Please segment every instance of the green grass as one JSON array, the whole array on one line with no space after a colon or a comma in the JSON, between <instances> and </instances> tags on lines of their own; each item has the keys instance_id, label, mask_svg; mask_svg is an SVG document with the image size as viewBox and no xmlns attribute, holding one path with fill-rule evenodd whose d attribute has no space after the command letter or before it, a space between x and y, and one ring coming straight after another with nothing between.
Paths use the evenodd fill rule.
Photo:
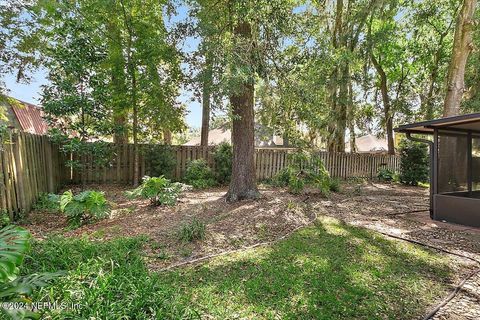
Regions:
<instances>
[{"instance_id":1,"label":"green grass","mask_svg":"<svg viewBox=\"0 0 480 320\"><path fill-rule=\"evenodd\" d=\"M293 319L411 319L422 313L446 289L440 280L449 276L448 260L430 251L405 243L387 240L367 230L344 225L334 220L321 220L313 226L301 230L286 240L269 247L258 248L218 258L199 266L158 273L147 272L141 250L147 240L141 238L119 239L108 242L95 242L85 239L72 239L52 238L35 244L32 256L26 264L26 272L68 270L68 275L56 281L53 286L43 289L34 297L35 301L57 301L81 303L80 310L46 314L45 318L89 319L181 319L204 318Z\"/></svg>"}]
</instances>

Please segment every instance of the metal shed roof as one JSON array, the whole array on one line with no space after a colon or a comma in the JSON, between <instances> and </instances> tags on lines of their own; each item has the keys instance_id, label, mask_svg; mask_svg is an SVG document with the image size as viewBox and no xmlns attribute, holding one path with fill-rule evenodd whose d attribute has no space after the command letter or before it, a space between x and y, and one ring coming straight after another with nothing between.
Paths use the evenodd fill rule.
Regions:
<instances>
[{"instance_id":1,"label":"metal shed roof","mask_svg":"<svg viewBox=\"0 0 480 320\"><path fill-rule=\"evenodd\" d=\"M403 133L410 133L433 134L434 129L442 129L451 131L464 132L471 132L480 133L480 113L474 113L457 116L455 116L432 120L420 122L399 126L395 131Z\"/></svg>"},{"instance_id":2,"label":"metal shed roof","mask_svg":"<svg viewBox=\"0 0 480 320\"><path fill-rule=\"evenodd\" d=\"M10 104L13 111L21 126L23 131L29 133L42 135L47 133L48 129L48 126L46 122L43 118L43 110L39 107L35 105L18 100L19 104L12 103Z\"/></svg>"}]
</instances>

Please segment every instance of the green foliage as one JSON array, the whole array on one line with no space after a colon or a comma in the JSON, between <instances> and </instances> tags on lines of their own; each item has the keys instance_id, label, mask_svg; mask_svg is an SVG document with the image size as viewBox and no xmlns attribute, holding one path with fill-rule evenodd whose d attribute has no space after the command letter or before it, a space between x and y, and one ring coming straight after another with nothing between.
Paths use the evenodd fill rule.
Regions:
<instances>
[{"instance_id":1,"label":"green foliage","mask_svg":"<svg viewBox=\"0 0 480 320\"><path fill-rule=\"evenodd\" d=\"M386 168L381 168L378 170L377 177L380 181L390 182L394 181L395 177L395 173L393 170Z\"/></svg>"},{"instance_id":2,"label":"green foliage","mask_svg":"<svg viewBox=\"0 0 480 320\"><path fill-rule=\"evenodd\" d=\"M331 178L323 163L319 157L312 153L301 151L289 154L288 159L289 163L287 167L281 170L272 180L273 186L288 187L290 192L297 194L302 193L306 185L317 189L323 194L327 195L331 191L335 191L337 188L337 182Z\"/></svg>"},{"instance_id":3,"label":"green foliage","mask_svg":"<svg viewBox=\"0 0 480 320\"><path fill-rule=\"evenodd\" d=\"M41 210L51 212L56 212L60 211L60 202L61 196L56 194L50 193L41 193L37 201L34 205L33 208L36 210Z\"/></svg>"},{"instance_id":4,"label":"green foliage","mask_svg":"<svg viewBox=\"0 0 480 320\"><path fill-rule=\"evenodd\" d=\"M53 279L62 273L61 272L49 273L33 273L20 276L19 273L26 255L30 249L30 235L28 231L19 227L13 226L10 226L0 229L0 302L28 301L27 298L31 296L37 288L44 286ZM38 318L38 315L26 309L7 309L3 307L7 306L2 304L0 308L0 314L5 313L15 319L34 318Z\"/></svg>"},{"instance_id":5,"label":"green foliage","mask_svg":"<svg viewBox=\"0 0 480 320\"><path fill-rule=\"evenodd\" d=\"M0 228L2 228L9 225L11 223L10 218L10 217L7 210L0 210Z\"/></svg>"},{"instance_id":6,"label":"green foliage","mask_svg":"<svg viewBox=\"0 0 480 320\"><path fill-rule=\"evenodd\" d=\"M150 174L156 177L163 176L171 180L177 161L176 160L176 154L172 146L166 145L157 145L149 145L145 152L145 161L150 164L151 171Z\"/></svg>"},{"instance_id":7,"label":"green foliage","mask_svg":"<svg viewBox=\"0 0 480 320\"><path fill-rule=\"evenodd\" d=\"M66 161L65 166L75 169L80 172L84 170L84 165L82 162L82 157L88 157L92 159L94 164L99 167L109 167L115 155L114 152L114 148L108 142L100 141L86 142L77 137L70 138L62 131L56 128L53 128L48 131L49 138L51 142L59 146L61 152L65 155ZM75 154L76 158L71 161L70 154Z\"/></svg>"},{"instance_id":8,"label":"green foliage","mask_svg":"<svg viewBox=\"0 0 480 320\"><path fill-rule=\"evenodd\" d=\"M44 319L190 319L200 319L205 313L216 319L234 318L255 319L272 318L272 314L281 319L342 319L415 319L425 311L425 306L433 304L448 287L448 283L439 280L449 278L453 273L449 258L406 242L392 241L366 229L352 226L328 219L322 219L316 223L271 246L263 246L206 261L201 267L190 267L158 273L149 271L142 250L148 240L144 238L121 238L109 241L91 241L87 238L50 237L34 243L31 257L27 258L24 271L28 273L65 270L69 273L49 287L35 292L32 301L58 301L66 304L77 303L81 305L79 309L45 310ZM310 298L299 304L291 301L301 295L310 292ZM321 273L322 277L311 276ZM245 299L246 291L250 298Z\"/></svg>"},{"instance_id":9,"label":"green foliage","mask_svg":"<svg viewBox=\"0 0 480 320\"><path fill-rule=\"evenodd\" d=\"M232 164L233 152L232 147L228 142L223 142L217 146L213 154L213 158L215 163L215 177L217 182L221 185L226 185L230 182L232 171Z\"/></svg>"},{"instance_id":10,"label":"green foliage","mask_svg":"<svg viewBox=\"0 0 480 320\"><path fill-rule=\"evenodd\" d=\"M187 166L184 179L187 184L192 185L196 189L203 189L214 186L216 183L212 169L208 166L207 162L203 159L198 159L188 162Z\"/></svg>"},{"instance_id":11,"label":"green foliage","mask_svg":"<svg viewBox=\"0 0 480 320\"><path fill-rule=\"evenodd\" d=\"M175 182L173 183L168 179L162 176L158 177L151 177L145 176L143 180L141 185L135 189L127 192L127 196L131 198L142 198L149 199L153 205L163 205L172 206L176 204L178 198L182 192L188 189L188 186L181 183Z\"/></svg>"},{"instance_id":12,"label":"green foliage","mask_svg":"<svg viewBox=\"0 0 480 320\"><path fill-rule=\"evenodd\" d=\"M330 191L335 192L340 192L341 190L341 184L340 179L336 178L330 178L330 183L329 187Z\"/></svg>"},{"instance_id":13,"label":"green foliage","mask_svg":"<svg viewBox=\"0 0 480 320\"><path fill-rule=\"evenodd\" d=\"M428 147L424 144L407 140L403 140L400 144L401 170L399 178L401 183L415 186L421 183L429 182L429 160Z\"/></svg>"},{"instance_id":14,"label":"green foliage","mask_svg":"<svg viewBox=\"0 0 480 320\"><path fill-rule=\"evenodd\" d=\"M206 224L196 219L193 219L193 220L185 224L183 224L178 232L178 239L185 242L192 242L197 240L201 240L205 238L206 230Z\"/></svg>"},{"instance_id":15,"label":"green foliage","mask_svg":"<svg viewBox=\"0 0 480 320\"><path fill-rule=\"evenodd\" d=\"M75 196L70 189L69 191L64 192L60 199L60 211L66 215L70 226L71 227L75 228L91 221L106 218L110 212L110 206L104 195L104 193L92 190L83 191Z\"/></svg>"},{"instance_id":16,"label":"green foliage","mask_svg":"<svg viewBox=\"0 0 480 320\"><path fill-rule=\"evenodd\" d=\"M36 292L32 297L33 301L62 302L69 305L74 304L80 304L80 308L73 308L62 310L45 310L44 319L89 319L93 317L101 319L199 319L189 300L177 295L178 289L173 286L167 286L162 279L164 275L149 271L143 255L142 248L148 239L142 237L132 238L121 238L110 241L91 241L87 238L67 238L55 236L34 243L31 257L26 260L26 272L49 272L57 270L66 270L67 275L55 282L53 287Z\"/></svg>"}]
</instances>

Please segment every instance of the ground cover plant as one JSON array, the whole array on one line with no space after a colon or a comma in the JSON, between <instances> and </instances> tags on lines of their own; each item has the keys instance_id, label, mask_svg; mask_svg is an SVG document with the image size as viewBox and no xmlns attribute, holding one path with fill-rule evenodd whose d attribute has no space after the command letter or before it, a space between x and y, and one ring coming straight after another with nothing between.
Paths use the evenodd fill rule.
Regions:
<instances>
[{"instance_id":1,"label":"ground cover plant","mask_svg":"<svg viewBox=\"0 0 480 320\"><path fill-rule=\"evenodd\" d=\"M63 269L69 271L66 276L58 279L51 288L34 293L33 299L44 301L59 301L81 304L80 308L61 311L64 318L83 319L93 316L104 319L133 318L176 318L191 319L208 318L223 319L232 317L266 319L277 318L354 319L411 319L419 316L436 297L444 292L445 284L434 279L449 276L448 259L430 251L406 243L388 240L370 231L346 225L332 219L321 219L312 226L301 230L285 240L270 246L257 248L212 260L198 267L189 267L161 273L148 272L142 250L147 239L140 237L98 242L87 238L74 238L52 237L35 244L25 272L43 272ZM45 315L51 317L59 316L59 310L54 310Z\"/></svg>"},{"instance_id":2,"label":"ground cover plant","mask_svg":"<svg viewBox=\"0 0 480 320\"><path fill-rule=\"evenodd\" d=\"M197 219L193 219L193 220L187 223L184 223L180 228L178 232L178 236L179 240L186 242L190 242L198 240L201 240L205 238L206 229L206 225L202 222Z\"/></svg>"},{"instance_id":3,"label":"ground cover plant","mask_svg":"<svg viewBox=\"0 0 480 320\"><path fill-rule=\"evenodd\" d=\"M84 191L78 194L74 195L70 189L69 191L64 192L60 198L60 211L67 216L69 227L75 228L89 222L106 218L110 212L110 205L106 199L104 193L99 191L89 190Z\"/></svg>"},{"instance_id":4,"label":"ground cover plant","mask_svg":"<svg viewBox=\"0 0 480 320\"><path fill-rule=\"evenodd\" d=\"M43 210L51 212L58 212L60 209L60 201L61 195L56 194L52 193L41 193L37 201L34 205L34 209L39 210Z\"/></svg>"},{"instance_id":5,"label":"ground cover plant","mask_svg":"<svg viewBox=\"0 0 480 320\"><path fill-rule=\"evenodd\" d=\"M131 191L127 192L128 197L133 198L140 198L149 199L152 204L157 206L162 205L172 206L176 204L178 198L182 191L188 190L188 186L181 183L176 182L172 182L168 179L162 176L158 177L149 177L147 176L143 178L142 184L138 187Z\"/></svg>"}]
</instances>

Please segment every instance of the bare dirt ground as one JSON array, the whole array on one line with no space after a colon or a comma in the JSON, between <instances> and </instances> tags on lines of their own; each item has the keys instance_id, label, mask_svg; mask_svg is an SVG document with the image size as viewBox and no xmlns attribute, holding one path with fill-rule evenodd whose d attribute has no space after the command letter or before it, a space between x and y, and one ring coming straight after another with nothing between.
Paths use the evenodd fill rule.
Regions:
<instances>
[{"instance_id":1,"label":"bare dirt ground","mask_svg":"<svg viewBox=\"0 0 480 320\"><path fill-rule=\"evenodd\" d=\"M284 190L261 186L262 198L230 204L224 201L225 188L186 192L175 207L152 207L147 200L129 200L124 196L125 186L88 186L105 191L108 199L114 203L111 218L73 230L68 230L66 221L62 215L37 211L30 214L25 224L38 240L53 232L69 236L86 235L94 239L102 240L123 236L146 235L149 239L146 249L151 269L156 270L209 255L278 239L294 230L311 222L318 215L332 216L348 223L382 232L416 240L475 258L480 260L480 230L430 220L428 213L428 189L390 184L358 182L344 185L341 192L332 194L327 198L315 193L294 196ZM440 310L434 319L480 319L480 274L468 281L457 297ZM187 244L178 239L178 230L194 218L206 224L206 239ZM457 276L452 285L476 266L467 260L456 258L459 262L455 265Z\"/></svg>"}]
</instances>

